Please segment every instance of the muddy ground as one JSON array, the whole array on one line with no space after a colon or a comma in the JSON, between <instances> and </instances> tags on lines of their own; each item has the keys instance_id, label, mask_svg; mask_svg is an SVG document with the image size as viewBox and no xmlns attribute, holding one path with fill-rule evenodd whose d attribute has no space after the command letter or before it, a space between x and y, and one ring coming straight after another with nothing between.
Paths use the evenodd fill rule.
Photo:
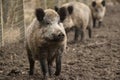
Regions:
<instances>
[{"instance_id":1,"label":"muddy ground","mask_svg":"<svg viewBox=\"0 0 120 80\"><path fill-rule=\"evenodd\" d=\"M115 6L107 7L107 12L104 21L104 26L100 28L94 28L93 31L93 38L91 39L88 38L88 36L86 36L86 39L84 43L80 42L76 44L68 44L69 47L66 54L63 54L62 71L60 76L58 77L52 77L51 80L120 80L120 6L119 5ZM39 63L40 62L36 62L35 70L35 74L33 76L29 76L28 74L29 68L28 60L27 59L26 52L24 46L24 44L20 43L14 43L16 44L6 45L4 47L0 48L0 80L41 80L42 77L40 68ZM70 42L74 36L72 36L69 39ZM69 34L72 35L74 34L72 33Z\"/></svg>"}]
</instances>

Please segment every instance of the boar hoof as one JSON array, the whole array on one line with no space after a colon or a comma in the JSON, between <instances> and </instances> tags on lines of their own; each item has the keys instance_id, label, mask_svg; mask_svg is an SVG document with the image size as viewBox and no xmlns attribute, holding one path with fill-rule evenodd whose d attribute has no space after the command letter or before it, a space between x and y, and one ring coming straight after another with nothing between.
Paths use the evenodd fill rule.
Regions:
<instances>
[{"instance_id":1,"label":"boar hoof","mask_svg":"<svg viewBox=\"0 0 120 80\"><path fill-rule=\"evenodd\" d=\"M49 76L45 76L44 75L43 80L51 80L47 77Z\"/></svg>"},{"instance_id":2,"label":"boar hoof","mask_svg":"<svg viewBox=\"0 0 120 80\"><path fill-rule=\"evenodd\" d=\"M55 71L55 75L58 76L61 74L57 72L56 73Z\"/></svg>"}]
</instances>

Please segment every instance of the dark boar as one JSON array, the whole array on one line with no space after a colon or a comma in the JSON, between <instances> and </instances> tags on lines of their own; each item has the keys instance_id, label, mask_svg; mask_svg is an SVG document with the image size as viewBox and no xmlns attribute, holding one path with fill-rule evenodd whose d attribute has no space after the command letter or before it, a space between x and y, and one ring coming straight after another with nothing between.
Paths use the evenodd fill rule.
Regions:
<instances>
[{"instance_id":1,"label":"dark boar","mask_svg":"<svg viewBox=\"0 0 120 80\"><path fill-rule=\"evenodd\" d=\"M71 2L67 3L63 5L59 8L56 6L55 5L55 10L57 11L60 16L60 19L63 24L64 27L67 34L70 30L71 32L71 29L75 29L74 42L78 41L79 34L81 34L81 41L83 41L85 37L85 30L88 29L88 33L90 38L91 38L92 32L92 25L93 27L92 22L92 17L90 8L86 5L82 3L78 2Z\"/></svg>"},{"instance_id":2,"label":"dark boar","mask_svg":"<svg viewBox=\"0 0 120 80\"><path fill-rule=\"evenodd\" d=\"M66 40L67 40L65 31L63 26L62 23L59 23L59 16L57 12L51 9L48 9L44 10L40 8L38 8L35 13L36 17L33 21L29 27L27 27L26 32L26 46L30 68L29 74L32 75L33 75L34 69L35 60L37 60L39 61L41 65L41 69L43 73L44 77L44 79L47 79L48 74L48 72L51 77L52 72L51 70L52 64L55 58L56 62L56 70L55 75L58 76L60 74L61 70L61 63L62 53L64 53L66 48Z\"/></svg>"},{"instance_id":3,"label":"dark boar","mask_svg":"<svg viewBox=\"0 0 120 80\"><path fill-rule=\"evenodd\" d=\"M98 27L100 27L103 21L105 15L106 9L106 4L105 0L96 0L92 1L92 6L91 7L93 19L93 27L96 27L96 20L98 23Z\"/></svg>"}]
</instances>

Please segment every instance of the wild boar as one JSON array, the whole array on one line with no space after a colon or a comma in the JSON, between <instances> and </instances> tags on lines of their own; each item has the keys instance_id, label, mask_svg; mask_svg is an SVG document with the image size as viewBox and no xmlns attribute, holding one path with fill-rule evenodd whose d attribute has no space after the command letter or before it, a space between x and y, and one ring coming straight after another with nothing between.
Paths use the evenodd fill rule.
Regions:
<instances>
[{"instance_id":1,"label":"wild boar","mask_svg":"<svg viewBox=\"0 0 120 80\"><path fill-rule=\"evenodd\" d=\"M92 6L91 7L93 19L93 27L96 27L96 24L98 22L98 27L101 27L103 21L106 11L106 4L105 0L95 0L93 1L92 2ZM96 22L96 21L97 21L97 22Z\"/></svg>"},{"instance_id":2,"label":"wild boar","mask_svg":"<svg viewBox=\"0 0 120 80\"><path fill-rule=\"evenodd\" d=\"M36 18L34 19L30 25L30 26L27 27L26 32L25 40L27 53L28 54L28 58L30 66L30 68L29 75L33 75L34 69L34 65L36 60L38 60L39 61L41 65L41 69L43 73L44 77L44 79L47 79L48 77L48 72L51 77L52 73L52 69L51 71L52 64L55 58L56 62L56 70L55 74L56 76L60 75L61 69L61 61L62 55L66 50L66 41L67 39L65 31L62 23L59 22L60 17L59 16L57 12L55 10L49 9L44 10L40 8L39 8L35 10L35 14Z\"/></svg>"},{"instance_id":3,"label":"wild boar","mask_svg":"<svg viewBox=\"0 0 120 80\"><path fill-rule=\"evenodd\" d=\"M91 11L89 7L83 3L77 2L71 2L64 4L59 8L56 6L55 7L56 12L57 11L60 16L60 21L62 22L66 32L67 33L73 29L75 30L74 41L75 42L79 41L78 40L79 35L81 34L81 41L83 41L85 37L85 30L88 29L88 33L90 38L92 37L92 25L93 27L92 22L92 16Z\"/></svg>"}]
</instances>

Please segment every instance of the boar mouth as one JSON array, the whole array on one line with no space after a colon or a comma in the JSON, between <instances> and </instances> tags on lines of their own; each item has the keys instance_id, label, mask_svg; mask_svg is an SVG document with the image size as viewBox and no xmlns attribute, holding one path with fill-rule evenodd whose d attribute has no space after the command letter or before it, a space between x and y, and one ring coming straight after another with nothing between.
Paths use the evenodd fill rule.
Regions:
<instances>
[{"instance_id":1,"label":"boar mouth","mask_svg":"<svg viewBox=\"0 0 120 80\"><path fill-rule=\"evenodd\" d=\"M64 40L65 39L54 38L56 39L50 39L46 38L46 41L53 42L60 42Z\"/></svg>"},{"instance_id":2,"label":"boar mouth","mask_svg":"<svg viewBox=\"0 0 120 80\"><path fill-rule=\"evenodd\" d=\"M64 40L64 38L58 37L57 38L53 38L52 41L55 42L60 42Z\"/></svg>"}]
</instances>

